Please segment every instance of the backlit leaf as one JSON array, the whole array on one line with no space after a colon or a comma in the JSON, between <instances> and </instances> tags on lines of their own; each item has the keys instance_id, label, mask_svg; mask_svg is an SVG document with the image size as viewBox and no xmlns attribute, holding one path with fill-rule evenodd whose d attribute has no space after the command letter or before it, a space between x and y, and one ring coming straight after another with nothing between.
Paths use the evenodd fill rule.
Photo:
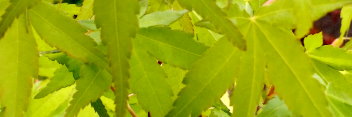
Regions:
<instances>
[{"instance_id":1,"label":"backlit leaf","mask_svg":"<svg viewBox=\"0 0 352 117\"><path fill-rule=\"evenodd\" d=\"M90 103L98 99L103 93L105 91L109 89L111 82L111 77L109 73L106 70L102 69L98 69L98 67L91 65L84 65L81 69L80 80L79 78L76 82L76 86L77 92L74 94L69 106L66 111L66 116L70 117L75 116L76 116L81 109L85 107Z\"/></svg>"},{"instance_id":2,"label":"backlit leaf","mask_svg":"<svg viewBox=\"0 0 352 117\"><path fill-rule=\"evenodd\" d=\"M158 64L156 59L155 59L144 50L140 48L136 45L133 52L131 60L131 88L136 94L138 100L140 104L146 111L150 112L153 117L164 117L171 108L172 106L172 90L167 81L166 80L166 75L159 64Z\"/></svg>"},{"instance_id":3,"label":"backlit leaf","mask_svg":"<svg viewBox=\"0 0 352 117\"><path fill-rule=\"evenodd\" d=\"M103 42L107 45L108 54L113 80L116 88L115 95L116 111L116 116L122 117L126 114L127 110L126 110L128 94L129 85L128 81L129 77L129 70L130 66L129 63L129 59L131 55L132 45L132 38L134 38L138 28L138 21L137 17L139 10L138 4L139 5L137 0L96 0L94 8L96 16L96 20L97 26L101 28L101 38Z\"/></svg>"},{"instance_id":4,"label":"backlit leaf","mask_svg":"<svg viewBox=\"0 0 352 117\"><path fill-rule=\"evenodd\" d=\"M90 38L84 34L86 30L76 22L69 18L64 16L58 11L53 7L45 3L40 3L31 9L29 13L33 27L34 27L41 37L44 40L50 45L55 47L73 57L81 60L84 62L92 62L97 64L102 67L108 66L106 61L103 55L96 47L96 43Z\"/></svg>"},{"instance_id":5,"label":"backlit leaf","mask_svg":"<svg viewBox=\"0 0 352 117\"><path fill-rule=\"evenodd\" d=\"M351 70L352 68L352 61L351 63L352 57L352 53L346 50L339 48L338 48L331 46L323 46L316 49L309 53L309 56L314 59L318 61L322 62L331 66L335 68L336 69L347 70Z\"/></svg>"},{"instance_id":6,"label":"backlit leaf","mask_svg":"<svg viewBox=\"0 0 352 117\"><path fill-rule=\"evenodd\" d=\"M0 41L0 78L0 103L5 109L3 113L5 117L23 117L28 105L30 99L31 93L32 84L33 80L31 79L37 77L38 63L38 53L36 48L35 39L31 37L26 26L24 17L20 17L20 19L15 20L12 25Z\"/></svg>"},{"instance_id":7,"label":"backlit leaf","mask_svg":"<svg viewBox=\"0 0 352 117\"><path fill-rule=\"evenodd\" d=\"M233 108L234 112L233 117L240 117L245 116L250 117L255 116L257 108L259 104L260 99L264 84L264 70L265 66L264 57L263 51L260 45L260 42L255 38L258 38L257 35L252 35L252 34L257 32L254 30L250 30L243 35L248 35L244 38L247 40L247 50L246 54L244 54L240 63L239 75L237 79L236 80L236 86L235 86L231 101L233 104Z\"/></svg>"},{"instance_id":8,"label":"backlit leaf","mask_svg":"<svg viewBox=\"0 0 352 117\"><path fill-rule=\"evenodd\" d=\"M42 89L35 97L36 99L44 97L49 94L62 88L64 88L73 84L75 80L72 73L68 71L68 69L66 67L62 66L56 70L54 74L53 78L50 79L50 81L45 88Z\"/></svg>"},{"instance_id":9,"label":"backlit leaf","mask_svg":"<svg viewBox=\"0 0 352 117\"><path fill-rule=\"evenodd\" d=\"M6 31L11 25L15 19L16 18L20 16L21 14L25 12L27 8L28 8L40 0L10 0L10 6L8 7L7 8L5 13L1 16L0 25L0 38L4 36L4 34Z\"/></svg>"},{"instance_id":10,"label":"backlit leaf","mask_svg":"<svg viewBox=\"0 0 352 117\"><path fill-rule=\"evenodd\" d=\"M198 116L203 110L209 107L221 97L225 93L226 89L230 87L233 82L235 76L235 72L239 66L238 64L239 60L240 51L236 48L228 41L225 39L221 39L211 48L205 52L201 58L194 63L190 70L187 74L183 82L187 86L182 89L179 95L174 104L174 108L168 113L167 117L185 117L190 115L194 116Z\"/></svg>"},{"instance_id":11,"label":"backlit leaf","mask_svg":"<svg viewBox=\"0 0 352 117\"><path fill-rule=\"evenodd\" d=\"M155 12L145 15L140 19L139 23L141 28L145 27L156 26L166 26L174 22L180 18L186 13L189 11L185 10L177 10L179 11L171 10L168 10L164 11L159 11Z\"/></svg>"},{"instance_id":12,"label":"backlit leaf","mask_svg":"<svg viewBox=\"0 0 352 117\"><path fill-rule=\"evenodd\" d=\"M311 62L307 55L306 56L303 49L300 45L300 41L296 41L292 31L285 26L273 26L272 23L267 21L266 19L262 20L262 17L256 17L256 15L261 16L265 15L265 12L258 11L259 14L255 14L255 16L247 18L238 18L237 22L240 27L243 27L241 32L252 32L253 38L260 43L261 48L264 52L266 63L266 70L269 81L273 83L278 94L285 102L288 106L294 113L301 114L304 116L329 116L330 114L328 107L327 100L325 97L323 88L313 76L314 70ZM273 14L266 14L268 18ZM322 97L320 98L313 98L315 97Z\"/></svg>"},{"instance_id":13,"label":"backlit leaf","mask_svg":"<svg viewBox=\"0 0 352 117\"><path fill-rule=\"evenodd\" d=\"M242 36L242 35L239 31L236 26L232 24L230 20L226 18L226 14L223 12L221 10L216 4L214 0L178 0L180 4L190 10L194 10L203 17L203 18L208 20L213 23L220 32L227 36L227 40L228 39L235 45L239 48L241 49L245 49L245 41Z\"/></svg>"},{"instance_id":14,"label":"backlit leaf","mask_svg":"<svg viewBox=\"0 0 352 117\"><path fill-rule=\"evenodd\" d=\"M192 35L180 31L176 31L165 28L159 28L153 27L155 28L147 28L141 29L137 35L135 43L139 43L140 46L144 46L143 48L147 49L150 53L163 62L174 65L179 66L179 67L188 69L192 64L195 60L196 61L207 48L207 47L193 40L193 39Z\"/></svg>"}]
</instances>

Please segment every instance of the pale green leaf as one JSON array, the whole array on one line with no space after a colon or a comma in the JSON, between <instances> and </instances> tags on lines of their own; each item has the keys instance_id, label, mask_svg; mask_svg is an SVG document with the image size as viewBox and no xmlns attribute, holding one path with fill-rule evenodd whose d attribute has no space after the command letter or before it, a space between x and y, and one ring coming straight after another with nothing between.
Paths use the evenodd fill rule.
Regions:
<instances>
[{"instance_id":1,"label":"pale green leaf","mask_svg":"<svg viewBox=\"0 0 352 117\"><path fill-rule=\"evenodd\" d=\"M97 64L101 67L106 67L108 65L104 56L96 47L96 43L90 38L84 34L86 30L76 22L69 18L64 16L58 11L53 7L48 4L44 3L40 3L31 9L29 13L33 27L34 27L41 37L43 39L50 45L55 47L73 57L81 60L84 62L92 62Z\"/></svg>"},{"instance_id":2,"label":"pale green leaf","mask_svg":"<svg viewBox=\"0 0 352 117\"><path fill-rule=\"evenodd\" d=\"M85 107L90 103L98 99L103 93L105 91L109 89L111 82L111 77L109 73L105 70L92 65L84 65L81 69L80 73L80 77L81 78L76 81L76 86L77 92L74 94L69 106L66 111L66 116L70 117L75 116L76 116L81 109Z\"/></svg>"},{"instance_id":3,"label":"pale green leaf","mask_svg":"<svg viewBox=\"0 0 352 117\"><path fill-rule=\"evenodd\" d=\"M313 19L316 20L322 17L323 16L327 15L325 14L327 13L334 10L342 8L344 5L351 4L352 2L351 0L312 0L313 6L314 4L313 13Z\"/></svg>"},{"instance_id":4,"label":"pale green leaf","mask_svg":"<svg viewBox=\"0 0 352 117\"><path fill-rule=\"evenodd\" d=\"M90 105L86 106L77 116L78 117L98 117L99 115L94 111L94 107L93 109Z\"/></svg>"},{"instance_id":5,"label":"pale green leaf","mask_svg":"<svg viewBox=\"0 0 352 117\"><path fill-rule=\"evenodd\" d=\"M348 88L352 86L352 83L342 74L338 71L330 67L329 66L317 61L314 61L315 68L317 72L321 77L323 79L327 82L327 93L331 107L334 112L335 116L351 116L352 114L351 112L347 110L352 108L352 91Z\"/></svg>"},{"instance_id":6,"label":"pale green leaf","mask_svg":"<svg viewBox=\"0 0 352 117\"><path fill-rule=\"evenodd\" d=\"M163 69L167 76L167 81L171 88L172 88L173 94L175 94L173 97L173 99L178 97L177 96L176 94L180 93L179 92L184 86L184 84L182 84L182 81L184 77L187 72L187 70L184 70L180 68L176 67L175 66L163 63L162 65L161 65Z\"/></svg>"},{"instance_id":7,"label":"pale green leaf","mask_svg":"<svg viewBox=\"0 0 352 117\"><path fill-rule=\"evenodd\" d=\"M346 33L350 28L351 23L352 19L352 5L346 5L348 6L344 6L341 11L341 19L342 17L340 32L340 39L345 36Z\"/></svg>"},{"instance_id":8,"label":"pale green leaf","mask_svg":"<svg viewBox=\"0 0 352 117\"><path fill-rule=\"evenodd\" d=\"M179 66L179 67L188 69L192 64L195 60L196 61L207 48L207 47L201 44L194 41L192 35L180 31L176 31L165 28L159 28L153 27L155 28L147 28L141 29L137 35L135 43L136 42L137 43L144 48L150 53L163 62L174 65Z\"/></svg>"},{"instance_id":9,"label":"pale green leaf","mask_svg":"<svg viewBox=\"0 0 352 117\"><path fill-rule=\"evenodd\" d=\"M84 0L83 3L83 4L80 10L79 14L78 14L76 19L79 20L84 20L91 19L93 15L93 12L94 0Z\"/></svg>"},{"instance_id":10,"label":"pale green leaf","mask_svg":"<svg viewBox=\"0 0 352 117\"><path fill-rule=\"evenodd\" d=\"M225 39L221 39L211 48L206 51L201 58L194 63L190 70L187 74L183 82L187 86L182 89L179 95L174 104L174 108L168 113L167 117L186 117L190 115L194 116L198 116L205 109L209 107L214 103L225 93L226 89L230 87L233 82L235 76L235 72L239 66L238 64L240 57L240 51L236 48L228 41Z\"/></svg>"},{"instance_id":11,"label":"pale green leaf","mask_svg":"<svg viewBox=\"0 0 352 117\"><path fill-rule=\"evenodd\" d=\"M48 58L44 56L40 56L38 60L39 64L39 69L38 73L39 77L50 78L52 78L53 77L56 70L60 67L62 66L57 62L52 60L51 60Z\"/></svg>"},{"instance_id":12,"label":"pale green leaf","mask_svg":"<svg viewBox=\"0 0 352 117\"><path fill-rule=\"evenodd\" d=\"M25 17L20 17L20 19L14 21L12 25L0 41L0 78L0 105L5 108L3 112L4 117L23 117L28 105L30 99L31 93L32 84L33 80L31 79L37 77L38 65L38 53L36 48L35 39L29 34L29 30L27 27Z\"/></svg>"},{"instance_id":13,"label":"pale green leaf","mask_svg":"<svg viewBox=\"0 0 352 117\"><path fill-rule=\"evenodd\" d=\"M264 105L263 110L262 108L262 112L259 113L258 117L292 117L292 114L287 107L283 101L278 98L280 97L275 96L275 97L268 101L268 103Z\"/></svg>"},{"instance_id":14,"label":"pale green leaf","mask_svg":"<svg viewBox=\"0 0 352 117\"><path fill-rule=\"evenodd\" d=\"M169 25L174 22L180 18L186 13L189 12L186 10L168 10L164 11L159 11L155 12L145 15L140 19L139 24L141 28L145 27L156 26L165 26Z\"/></svg>"},{"instance_id":15,"label":"pale green leaf","mask_svg":"<svg viewBox=\"0 0 352 117\"><path fill-rule=\"evenodd\" d=\"M139 11L138 6L139 5L137 0L96 0L94 8L96 16L96 21L97 25L101 28L101 34L102 40L107 46L109 60L114 84L116 88L115 95L116 97L115 101L116 105L116 116L122 117L126 114L127 110L126 111L129 85L128 87L129 69L129 59L131 55L132 45L132 39L135 35L138 29L138 22L137 15Z\"/></svg>"},{"instance_id":16,"label":"pale green leaf","mask_svg":"<svg viewBox=\"0 0 352 117\"><path fill-rule=\"evenodd\" d=\"M10 4L7 8L5 13L1 16L0 27L0 37L1 39L8 28L9 28L15 19L16 18L20 16L21 14L25 12L27 8L28 8L40 0L10 0Z\"/></svg>"},{"instance_id":17,"label":"pale green leaf","mask_svg":"<svg viewBox=\"0 0 352 117\"><path fill-rule=\"evenodd\" d=\"M80 11L80 7L76 6L75 4L61 3L59 4L55 4L54 7L56 7L61 13L62 11L64 15L70 17L70 18L74 18L74 15L77 15Z\"/></svg>"},{"instance_id":18,"label":"pale green leaf","mask_svg":"<svg viewBox=\"0 0 352 117\"><path fill-rule=\"evenodd\" d=\"M131 60L131 88L136 94L140 105L154 117L164 117L171 108L172 106L172 95L173 93L171 88L166 80L166 75L159 64L158 64L156 59L155 59L144 50L142 48L138 48L140 45L135 45Z\"/></svg>"},{"instance_id":19,"label":"pale green leaf","mask_svg":"<svg viewBox=\"0 0 352 117\"><path fill-rule=\"evenodd\" d=\"M352 61L351 63L352 57L352 53L346 50L328 45L329 46L323 46L316 49L309 53L309 56L314 59L318 61L322 62L331 66L335 68L336 69L347 70L351 70L352 68Z\"/></svg>"},{"instance_id":20,"label":"pale green leaf","mask_svg":"<svg viewBox=\"0 0 352 117\"><path fill-rule=\"evenodd\" d=\"M162 11L170 8L172 4L174 1L175 0L148 0L149 5L148 8L147 13L149 13L157 11Z\"/></svg>"},{"instance_id":21,"label":"pale green leaf","mask_svg":"<svg viewBox=\"0 0 352 117\"><path fill-rule=\"evenodd\" d=\"M26 116L31 117L51 117L55 116L62 115L64 111L62 107L66 108L67 107L72 96L75 90L74 87L74 85L72 85L72 86L64 88L56 92L54 92L43 98L39 99L32 99L28 110L26 113Z\"/></svg>"},{"instance_id":22,"label":"pale green leaf","mask_svg":"<svg viewBox=\"0 0 352 117\"><path fill-rule=\"evenodd\" d=\"M64 88L73 84L75 80L72 73L68 71L68 69L64 66L62 66L56 70L54 74L53 78L50 79L50 81L45 88L42 89L35 97L36 99L44 97L48 95L49 94L61 89L62 88Z\"/></svg>"},{"instance_id":23,"label":"pale green leaf","mask_svg":"<svg viewBox=\"0 0 352 117\"><path fill-rule=\"evenodd\" d=\"M228 39L235 45L239 48L241 49L245 49L245 41L242 36L237 27L231 23L232 22L228 19L227 18L225 13L221 11L221 10L216 4L214 0L178 0L182 6L183 6L190 10L194 10L199 14L205 19L208 20L216 26L220 33L222 33L227 36L227 40Z\"/></svg>"},{"instance_id":24,"label":"pale green leaf","mask_svg":"<svg viewBox=\"0 0 352 117\"><path fill-rule=\"evenodd\" d=\"M266 19L262 20L262 17L256 17L257 13L255 16L247 18L238 18L237 21L239 26L244 34L247 34L247 32L254 32L250 35L257 35L252 37L260 43L261 49L264 50L265 59L267 64L266 67L267 76L270 82L273 83L278 94L286 103L291 110L295 113L305 116L328 116L331 114L327 108L328 105L324 93L323 89L318 82L318 81L313 78L313 67L310 60L306 54L305 56L304 49L300 46L300 42L296 40L291 30L284 26L273 26L272 23L267 21ZM257 14L262 16L263 14ZM316 97L322 97L320 98L314 98Z\"/></svg>"},{"instance_id":25,"label":"pale green leaf","mask_svg":"<svg viewBox=\"0 0 352 117\"><path fill-rule=\"evenodd\" d=\"M308 37L304 38L304 45L306 49L306 51L310 52L319 47L323 45L323 37L322 33L317 33L319 34L309 35Z\"/></svg>"},{"instance_id":26,"label":"pale green leaf","mask_svg":"<svg viewBox=\"0 0 352 117\"><path fill-rule=\"evenodd\" d=\"M237 79L236 80L236 85L234 89L234 92L231 98L231 102L233 103L233 108L234 112L233 117L251 117L255 115L256 113L257 107L259 104L260 99L262 90L264 85L264 70L265 66L264 59L264 53L260 45L261 44L257 39L257 35L255 35L256 31L254 30L250 30L250 31L244 34L245 35L246 35L245 39L247 40L247 51L242 58L240 65L239 75Z\"/></svg>"}]
</instances>

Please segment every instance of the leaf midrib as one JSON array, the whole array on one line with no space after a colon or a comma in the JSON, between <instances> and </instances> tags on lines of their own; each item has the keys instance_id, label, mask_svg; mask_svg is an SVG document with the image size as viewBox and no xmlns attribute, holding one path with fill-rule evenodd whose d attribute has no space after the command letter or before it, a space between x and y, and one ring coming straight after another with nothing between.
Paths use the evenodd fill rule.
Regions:
<instances>
[{"instance_id":1,"label":"leaf midrib","mask_svg":"<svg viewBox=\"0 0 352 117\"><path fill-rule=\"evenodd\" d=\"M217 76L225 66L226 64L227 63L228 63L235 54L234 54L236 51L234 48L231 53L226 59L225 62L223 62L219 68L220 69L217 69L215 73L211 75L210 79L209 81L205 83L204 87L203 87L195 94L193 96L186 104L182 104L184 105L180 107L182 108L177 110L179 111L175 113L177 114L174 115L174 117L179 117L176 115L179 115L179 113L183 112L184 109L194 101L191 100L194 100L197 96L198 98L198 94L202 93L207 86L211 83L212 83L213 80L215 80L215 76Z\"/></svg>"},{"instance_id":2,"label":"leaf midrib","mask_svg":"<svg viewBox=\"0 0 352 117\"><path fill-rule=\"evenodd\" d=\"M254 22L258 28L263 34L268 43L272 46L276 53L280 55L280 58L284 61L285 65L289 68L291 72L295 77L295 78L298 82L299 85L303 88L304 92L308 97L310 101L313 105L315 108L315 110L317 110L321 116L325 116L324 115L320 110L315 102L315 101L311 100L313 99L306 87L304 86L302 82L299 78L298 75L289 63L287 59L282 56L282 54L272 41L268 38L269 36L265 34L263 29L261 29L260 25Z\"/></svg>"}]
</instances>

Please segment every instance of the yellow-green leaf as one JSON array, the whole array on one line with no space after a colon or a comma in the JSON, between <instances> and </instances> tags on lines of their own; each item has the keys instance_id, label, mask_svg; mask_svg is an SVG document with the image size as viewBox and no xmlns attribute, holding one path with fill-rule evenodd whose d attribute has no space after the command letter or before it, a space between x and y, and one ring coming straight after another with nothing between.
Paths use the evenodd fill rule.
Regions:
<instances>
[{"instance_id":1,"label":"yellow-green leaf","mask_svg":"<svg viewBox=\"0 0 352 117\"><path fill-rule=\"evenodd\" d=\"M167 81L166 80L166 75L161 67L158 63L157 60L150 55L138 45L135 45L131 60L131 88L136 94L140 105L148 112L150 112L151 116L156 117L164 117L171 108L172 106L172 90Z\"/></svg>"},{"instance_id":2,"label":"yellow-green leaf","mask_svg":"<svg viewBox=\"0 0 352 117\"><path fill-rule=\"evenodd\" d=\"M168 113L167 117L186 117L190 115L195 116L199 116L203 110L209 107L214 103L225 93L226 89L230 87L233 82L235 76L235 72L239 67L238 63L240 58L240 51L235 47L226 39L221 39L211 48L208 49L199 60L196 61L193 65L183 81L186 86L187 87L183 88L179 94L179 96L174 103L174 108Z\"/></svg>"},{"instance_id":3,"label":"yellow-green leaf","mask_svg":"<svg viewBox=\"0 0 352 117\"><path fill-rule=\"evenodd\" d=\"M19 20L15 20L0 42L0 78L0 104L5 108L3 113L5 117L22 117L27 108L31 94L32 82L33 82L32 78L37 78L38 62L38 53L36 48L35 39L31 37L25 24L26 20L22 16Z\"/></svg>"},{"instance_id":4,"label":"yellow-green leaf","mask_svg":"<svg viewBox=\"0 0 352 117\"><path fill-rule=\"evenodd\" d=\"M239 31L237 27L231 23L232 22L228 19L227 18L225 13L221 11L221 10L216 4L214 0L178 0L180 4L190 10L194 10L202 16L203 18L208 20L214 24L219 31L220 32L224 34L231 42L239 48L241 49L245 49L246 48L245 45L246 45L242 35Z\"/></svg>"},{"instance_id":5,"label":"yellow-green leaf","mask_svg":"<svg viewBox=\"0 0 352 117\"><path fill-rule=\"evenodd\" d=\"M132 43L132 39L135 35L137 31L138 27L137 15L139 11L138 6L139 5L137 0L96 0L94 5L94 9L96 17L96 21L97 25L101 28L101 38L103 42L107 45L108 55L110 61L111 71L113 79L116 89L115 93L116 99L115 98L116 108L116 116L123 117L127 111L126 109L127 103L128 93L129 85L128 87L129 69L129 59L131 55Z\"/></svg>"},{"instance_id":6,"label":"yellow-green leaf","mask_svg":"<svg viewBox=\"0 0 352 117\"><path fill-rule=\"evenodd\" d=\"M69 117L77 116L78 112L86 106L92 102L98 99L103 93L105 91L109 89L111 82L111 77L109 73L105 70L104 69L100 69L97 67L93 65L84 65L81 69L80 73L80 77L81 78L76 81L76 86L77 92L74 94L69 106L66 111L66 116Z\"/></svg>"},{"instance_id":7,"label":"yellow-green leaf","mask_svg":"<svg viewBox=\"0 0 352 117\"><path fill-rule=\"evenodd\" d=\"M27 7L28 8L38 1L39 0L10 0L10 5L11 6L7 7L6 11L2 16L0 22L0 38L4 36L4 34L6 31L11 25L15 19L15 18L19 16L26 11Z\"/></svg>"},{"instance_id":8,"label":"yellow-green leaf","mask_svg":"<svg viewBox=\"0 0 352 117\"><path fill-rule=\"evenodd\" d=\"M44 41L45 40L48 44L57 48L62 51L66 52L68 55L81 60L84 62L90 62L95 63L103 68L108 66L107 62L102 52L97 49L96 44L93 39L89 38L88 36L84 34L88 31L85 29L75 21L65 16L60 12L56 9L48 4L44 3L40 3L33 8L29 11L30 19L31 17L31 22L33 26Z\"/></svg>"}]
</instances>

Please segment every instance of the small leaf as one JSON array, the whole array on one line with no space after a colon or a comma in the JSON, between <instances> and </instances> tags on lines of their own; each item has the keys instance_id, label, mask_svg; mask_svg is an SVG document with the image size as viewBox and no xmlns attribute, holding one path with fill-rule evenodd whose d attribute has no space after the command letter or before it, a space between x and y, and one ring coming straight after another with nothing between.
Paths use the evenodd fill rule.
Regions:
<instances>
[{"instance_id":1,"label":"small leaf","mask_svg":"<svg viewBox=\"0 0 352 117\"><path fill-rule=\"evenodd\" d=\"M233 82L235 75L234 71L238 70L238 66L240 51L236 48L228 41L225 39L221 39L211 48L206 51L200 59L195 62L190 70L187 74L183 82L187 86L182 89L179 95L174 104L174 108L168 113L167 117L186 117L192 114L192 116L197 116L205 109L209 107L214 103L225 93L226 89L230 87Z\"/></svg>"},{"instance_id":2,"label":"small leaf","mask_svg":"<svg viewBox=\"0 0 352 117\"><path fill-rule=\"evenodd\" d=\"M339 48L338 48L331 46L323 46L319 48L318 48L313 51L309 53L309 56L314 59L329 65L330 66L334 67L335 69L346 70L352 70L352 61L351 63L352 57L352 53L346 50Z\"/></svg>"},{"instance_id":3,"label":"small leaf","mask_svg":"<svg viewBox=\"0 0 352 117\"><path fill-rule=\"evenodd\" d=\"M69 106L66 111L66 116L70 117L75 116L77 115L79 111L90 103L98 99L103 93L105 91L110 88L111 81L111 77L109 73L105 70L92 65L84 65L81 69L80 75L81 77L76 82L76 86L77 92L74 94Z\"/></svg>"},{"instance_id":4,"label":"small leaf","mask_svg":"<svg viewBox=\"0 0 352 117\"><path fill-rule=\"evenodd\" d=\"M72 97L72 96L75 91L75 85L74 85L67 87L57 91L50 94L45 97L38 99L33 99L31 100L29 108L25 115L28 117L52 117L60 115L61 117L64 113L64 109L68 106L69 102Z\"/></svg>"},{"instance_id":5,"label":"small leaf","mask_svg":"<svg viewBox=\"0 0 352 117\"><path fill-rule=\"evenodd\" d=\"M245 49L245 40L244 40L242 35L239 31L237 27L228 19L227 18L225 13L221 11L221 10L216 4L214 0L178 0L179 3L184 7L185 7L190 10L194 10L201 15L204 19L208 20L216 26L219 31L220 32L227 36L227 40L228 39L235 45L239 48L241 49Z\"/></svg>"},{"instance_id":6,"label":"small leaf","mask_svg":"<svg viewBox=\"0 0 352 117\"><path fill-rule=\"evenodd\" d=\"M319 34L309 35L308 37L304 38L304 45L306 49L306 51L310 52L319 47L323 45L323 37L322 33L317 33Z\"/></svg>"},{"instance_id":7,"label":"small leaf","mask_svg":"<svg viewBox=\"0 0 352 117\"><path fill-rule=\"evenodd\" d=\"M171 10L167 10L165 11L159 11L155 12L145 15L140 19L139 23L141 28L145 27L156 26L165 26L169 25L174 22L180 18L186 13L189 11L185 10L177 10L179 11Z\"/></svg>"},{"instance_id":8,"label":"small leaf","mask_svg":"<svg viewBox=\"0 0 352 117\"><path fill-rule=\"evenodd\" d=\"M350 28L351 23L352 19L352 5L347 5L343 7L341 11L341 15L340 13L342 19L341 23L340 34L340 39L345 36L345 35Z\"/></svg>"},{"instance_id":9,"label":"small leaf","mask_svg":"<svg viewBox=\"0 0 352 117\"><path fill-rule=\"evenodd\" d=\"M83 4L80 10L79 14L78 14L76 19L79 20L84 20L91 19L93 15L93 12L94 0L84 0L83 3Z\"/></svg>"},{"instance_id":10,"label":"small leaf","mask_svg":"<svg viewBox=\"0 0 352 117\"><path fill-rule=\"evenodd\" d=\"M35 97L35 99L41 98L47 96L49 94L66 87L71 85L74 84L75 80L71 72L69 72L67 68L63 66L62 66L56 70L54 74L54 77L50 79L50 81L45 88L42 89Z\"/></svg>"},{"instance_id":11,"label":"small leaf","mask_svg":"<svg viewBox=\"0 0 352 117\"><path fill-rule=\"evenodd\" d=\"M257 116L260 117L292 117L292 113L290 112L288 108L283 101L278 98L280 97L275 96L275 97L268 101L269 102L265 105L264 106L261 113Z\"/></svg>"}]
</instances>

